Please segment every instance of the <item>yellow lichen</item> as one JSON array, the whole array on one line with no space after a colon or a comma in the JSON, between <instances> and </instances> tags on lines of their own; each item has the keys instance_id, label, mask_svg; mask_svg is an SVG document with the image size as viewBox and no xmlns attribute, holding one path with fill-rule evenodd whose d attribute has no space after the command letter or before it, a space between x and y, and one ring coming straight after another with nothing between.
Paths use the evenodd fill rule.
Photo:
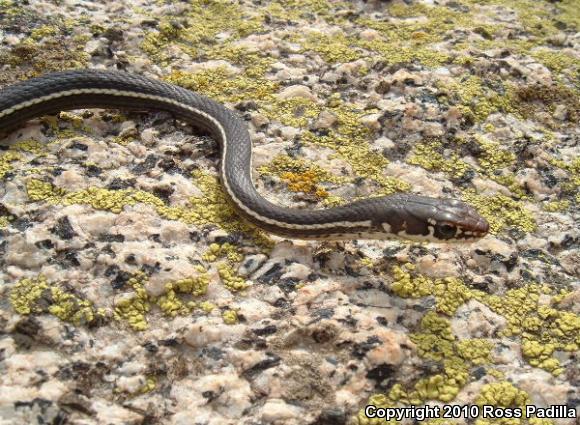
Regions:
<instances>
[{"instance_id":1,"label":"yellow lichen","mask_svg":"<svg viewBox=\"0 0 580 425\"><path fill-rule=\"evenodd\" d=\"M578 94L578 89L571 88L561 83L536 83L534 84L523 84L516 87L511 91L511 95L514 100L513 104L516 111L521 115L525 117L532 117L537 120L544 123L550 127L555 126L554 122L546 122L544 112L548 111L550 116L553 115L555 105L564 105L567 111L566 118L569 122L577 123L580 118L580 97Z\"/></svg>"},{"instance_id":2,"label":"yellow lichen","mask_svg":"<svg viewBox=\"0 0 580 425\"><path fill-rule=\"evenodd\" d=\"M227 310L222 313L222 317L225 324L232 325L238 323L238 316L236 311L234 310Z\"/></svg>"},{"instance_id":3,"label":"yellow lichen","mask_svg":"<svg viewBox=\"0 0 580 425\"><path fill-rule=\"evenodd\" d=\"M199 266L197 270L201 273L196 276L189 277L166 283L165 287L166 292L154 301L166 315L173 317L180 315L184 315L189 313L198 305L193 301L185 301L181 295L189 295L194 297L198 297L206 294L210 282L210 278L204 267Z\"/></svg>"},{"instance_id":4,"label":"yellow lichen","mask_svg":"<svg viewBox=\"0 0 580 425\"><path fill-rule=\"evenodd\" d=\"M155 389L157 385L157 380L155 376L147 376L144 385L136 392L139 394L145 394L155 390Z\"/></svg>"},{"instance_id":5,"label":"yellow lichen","mask_svg":"<svg viewBox=\"0 0 580 425\"><path fill-rule=\"evenodd\" d=\"M243 258L236 246L226 242L221 245L217 243L212 243L209 247L208 251L203 254L202 258L207 261L214 262L219 258L226 257L231 263L240 262Z\"/></svg>"},{"instance_id":6,"label":"yellow lichen","mask_svg":"<svg viewBox=\"0 0 580 425\"><path fill-rule=\"evenodd\" d=\"M114 308L114 319L126 321L131 328L136 331L142 331L148 329L148 323L145 315L150 311L151 303L144 286L148 278L144 273L138 272L128 280L128 284L133 288L134 293L125 297L117 301Z\"/></svg>"},{"instance_id":7,"label":"yellow lichen","mask_svg":"<svg viewBox=\"0 0 580 425\"><path fill-rule=\"evenodd\" d=\"M232 267L228 264L218 264L218 272L223 283L225 287L232 291L239 291L245 289L248 285L245 279L237 274Z\"/></svg>"},{"instance_id":8,"label":"yellow lichen","mask_svg":"<svg viewBox=\"0 0 580 425\"><path fill-rule=\"evenodd\" d=\"M245 76L251 78L259 79L259 81L265 82L262 77L270 68L271 64L275 62L273 58L264 56L263 52L251 50L239 45L235 45L228 43L224 43L206 50L205 55L208 59L225 60L234 64L243 66ZM277 87L273 85L270 87L274 90Z\"/></svg>"},{"instance_id":9,"label":"yellow lichen","mask_svg":"<svg viewBox=\"0 0 580 425\"><path fill-rule=\"evenodd\" d=\"M413 264L407 264L403 267L395 266L392 270L394 276L394 280L390 287L394 293L402 297L411 297L416 298L431 295L435 296L437 311L450 316L454 314L458 307L470 299L472 295L470 291L459 278L450 277L434 280L422 275L413 276L411 273L414 269Z\"/></svg>"},{"instance_id":10,"label":"yellow lichen","mask_svg":"<svg viewBox=\"0 0 580 425\"><path fill-rule=\"evenodd\" d=\"M489 223L491 233L496 233L506 227L512 226L527 232L535 231L536 223L532 214L526 209L522 203L501 194L491 196L479 195L472 191L468 190L463 193L463 200L475 207L481 215L485 217Z\"/></svg>"},{"instance_id":11,"label":"yellow lichen","mask_svg":"<svg viewBox=\"0 0 580 425\"><path fill-rule=\"evenodd\" d=\"M172 16L162 17L161 21L156 30L146 32L141 48L159 63L168 63L172 57L171 53L177 49L182 53L187 54L193 58L197 58L203 51L204 46L211 45L210 41L214 41L218 33L228 33L231 39L238 39L260 30L262 17L255 13L248 13L248 9L244 9L240 5L220 0L193 0L188 3L187 7L180 15L178 20Z\"/></svg>"},{"instance_id":12,"label":"yellow lichen","mask_svg":"<svg viewBox=\"0 0 580 425\"><path fill-rule=\"evenodd\" d=\"M528 285L522 288L510 290L501 296L484 294L479 292L474 292L475 297L503 316L508 320L508 325L502 333L509 336L516 335L521 335L522 341L522 352L529 363L547 370L556 375L562 372L557 360L550 355L556 350L561 350L573 352L580 348L580 316L573 313L539 305L539 296L546 289L538 285Z\"/></svg>"},{"instance_id":13,"label":"yellow lichen","mask_svg":"<svg viewBox=\"0 0 580 425\"><path fill-rule=\"evenodd\" d=\"M193 174L195 182L206 196L190 198L190 207L172 207L165 204L163 200L148 192L132 189L114 190L92 187L86 190L75 192L67 192L48 183L33 179L27 181L27 192L30 199L34 201L45 201L55 204L71 205L76 204L87 204L97 209L110 211L117 214L121 212L125 206L131 206L140 203L153 206L159 215L165 219L181 221L188 224L194 224L200 226L208 224L217 224L230 231L244 231L255 237L257 241L264 244L269 243L263 233L239 220L234 210L222 188L215 178L197 169Z\"/></svg>"},{"instance_id":14,"label":"yellow lichen","mask_svg":"<svg viewBox=\"0 0 580 425\"><path fill-rule=\"evenodd\" d=\"M432 67L439 66L452 60L453 55L441 49L439 43L443 41L447 32L459 27L471 28L474 19L472 13L468 13L447 7L430 6L420 3L408 4L398 3L388 4L388 12L392 18L387 20L378 20L361 17L356 22L362 26L375 29L382 35L384 39L361 39L357 45L368 50L381 54L383 60L390 64L417 62L425 66ZM501 25L482 23L478 22L478 30L487 34L491 37L501 29ZM459 49L454 49L457 53L453 54L459 54ZM463 55L464 60L469 56Z\"/></svg>"},{"instance_id":15,"label":"yellow lichen","mask_svg":"<svg viewBox=\"0 0 580 425\"><path fill-rule=\"evenodd\" d=\"M137 136L136 132L128 132L128 133L115 137L112 139L113 143L116 143L122 146L126 146L130 143L136 140L136 136Z\"/></svg>"},{"instance_id":16,"label":"yellow lichen","mask_svg":"<svg viewBox=\"0 0 580 425\"><path fill-rule=\"evenodd\" d=\"M191 304L185 303L180 299L175 291L171 289L169 289L155 301L159 307L167 316L174 317L178 315L184 315L190 313L195 306L195 303Z\"/></svg>"},{"instance_id":17,"label":"yellow lichen","mask_svg":"<svg viewBox=\"0 0 580 425\"><path fill-rule=\"evenodd\" d=\"M385 61L390 64L410 63L417 62L429 67L435 67L439 66L450 61L450 55L446 53L432 49L420 47L404 46L381 40L360 40L357 45L366 49L380 54Z\"/></svg>"},{"instance_id":18,"label":"yellow lichen","mask_svg":"<svg viewBox=\"0 0 580 425\"><path fill-rule=\"evenodd\" d=\"M530 402L529 397L526 392L518 389L512 384L508 382L501 382L497 383L493 383L484 385L481 390L479 396L475 399L476 404L483 405L488 405L506 407L511 407L524 406Z\"/></svg>"},{"instance_id":19,"label":"yellow lichen","mask_svg":"<svg viewBox=\"0 0 580 425\"><path fill-rule=\"evenodd\" d=\"M440 361L446 358L452 357L456 347L455 338L452 332L450 324L448 320L432 312L428 312L421 321L421 329L425 332L412 334L412 340L417 345L417 349L420 356L431 360Z\"/></svg>"},{"instance_id":20,"label":"yellow lichen","mask_svg":"<svg viewBox=\"0 0 580 425\"><path fill-rule=\"evenodd\" d=\"M473 121L478 122L484 121L491 113L500 111L505 113L514 111L511 97L504 95L495 87L499 85L503 86L503 82L499 81L494 81L493 89L491 84L484 82L481 77L472 75L465 75L456 80L441 82L438 85L441 95L446 97L440 100L445 101L452 105L456 105L463 115ZM510 86L502 90L511 90Z\"/></svg>"},{"instance_id":21,"label":"yellow lichen","mask_svg":"<svg viewBox=\"0 0 580 425\"><path fill-rule=\"evenodd\" d=\"M567 71L571 77L576 73L580 71L580 59L570 54L559 51L555 51L544 48L530 52L532 56L540 62L553 71L557 73L561 73Z\"/></svg>"},{"instance_id":22,"label":"yellow lichen","mask_svg":"<svg viewBox=\"0 0 580 425\"><path fill-rule=\"evenodd\" d=\"M410 399L414 405L415 401L431 399L440 400L444 402L448 402L454 399L460 390L466 383L469 376L467 365L460 360L454 358L444 361L444 374L438 374L420 380L415 384L414 391L409 394Z\"/></svg>"},{"instance_id":23,"label":"yellow lichen","mask_svg":"<svg viewBox=\"0 0 580 425\"><path fill-rule=\"evenodd\" d=\"M288 187L291 191L307 193L314 195L319 198L324 198L328 196L328 192L317 184L318 183L316 174L312 171L306 171L306 172L299 174L288 172L282 173L281 178L288 183Z\"/></svg>"},{"instance_id":24,"label":"yellow lichen","mask_svg":"<svg viewBox=\"0 0 580 425\"><path fill-rule=\"evenodd\" d=\"M571 204L569 200L561 200L557 201L547 202L543 203L543 209L548 212L561 212L565 211L569 208Z\"/></svg>"},{"instance_id":25,"label":"yellow lichen","mask_svg":"<svg viewBox=\"0 0 580 425\"><path fill-rule=\"evenodd\" d=\"M32 314L50 313L62 320L78 325L91 324L96 320L105 316L103 310L97 310L90 301L82 299L55 283L48 283L45 277L41 275L36 278L26 278L19 281L11 288L9 297L12 306L17 313L25 315Z\"/></svg>"},{"instance_id":26,"label":"yellow lichen","mask_svg":"<svg viewBox=\"0 0 580 425\"><path fill-rule=\"evenodd\" d=\"M6 228L8 226L10 222L12 217L10 216L0 216L0 229Z\"/></svg>"},{"instance_id":27,"label":"yellow lichen","mask_svg":"<svg viewBox=\"0 0 580 425\"><path fill-rule=\"evenodd\" d=\"M488 375L489 375L499 380L501 380L505 379L505 373L494 368L488 368L486 371Z\"/></svg>"},{"instance_id":28,"label":"yellow lichen","mask_svg":"<svg viewBox=\"0 0 580 425\"><path fill-rule=\"evenodd\" d=\"M390 177L384 175L384 167L388 164L388 160L382 155L371 150L368 140L370 136L369 130L359 121L363 114L355 112L342 103L336 103L329 110L335 113L338 118L338 126L336 130L329 131L328 135L316 135L310 131L303 134L303 141L332 149L342 158L351 165L357 176L367 178L377 183L380 187L372 193L375 196L387 195L397 191L408 191L411 185L398 179Z\"/></svg>"},{"instance_id":29,"label":"yellow lichen","mask_svg":"<svg viewBox=\"0 0 580 425\"><path fill-rule=\"evenodd\" d=\"M391 399L387 395L383 394L374 394L368 399L367 405L373 405L379 408L383 408L394 407L395 405ZM358 413L355 418L358 424L363 425L380 425L385 423L385 418L370 418L365 415L364 409L360 409ZM398 424L399 422L395 420L391 420L388 424Z\"/></svg>"},{"instance_id":30,"label":"yellow lichen","mask_svg":"<svg viewBox=\"0 0 580 425\"><path fill-rule=\"evenodd\" d=\"M234 103L248 99L257 100L264 100L273 98L273 93L277 91L278 85L276 82L255 76L239 75L232 75L228 69L222 66L213 69L205 70L194 73L190 73L182 71L174 71L165 78L168 82L202 93L218 101Z\"/></svg>"},{"instance_id":31,"label":"yellow lichen","mask_svg":"<svg viewBox=\"0 0 580 425\"><path fill-rule=\"evenodd\" d=\"M562 182L561 187L564 191L565 190L572 192L579 192L580 186L580 156L576 156L575 158L568 162L552 158L550 159L550 163L554 166L566 171L569 175L568 179ZM580 194L577 194L576 199L580 199Z\"/></svg>"},{"instance_id":32,"label":"yellow lichen","mask_svg":"<svg viewBox=\"0 0 580 425\"><path fill-rule=\"evenodd\" d=\"M451 326L449 321L433 312L428 312L421 321L420 332L409 335L412 341L416 344L419 355L425 359L442 362L443 372L420 379L407 391L400 385L393 386L387 397L393 402L415 405L423 403L428 400L440 400L446 402L453 400L462 387L466 384L469 378L469 369L471 365L482 364L489 362L491 345L479 340L466 340L469 342L458 342L451 330Z\"/></svg>"},{"instance_id":33,"label":"yellow lichen","mask_svg":"<svg viewBox=\"0 0 580 425\"><path fill-rule=\"evenodd\" d=\"M147 315L154 304L165 314L170 317L189 314L199 305L190 298L204 296L211 280L204 267L200 266L196 270L201 274L165 283L165 292L156 298L148 295L145 289L145 284L148 280L148 276L141 272L136 273L128 282L129 286L133 289L133 293L127 294L115 304L114 316L116 320L126 321L130 327L137 331L148 329ZM199 307L205 310L202 302Z\"/></svg>"},{"instance_id":34,"label":"yellow lichen","mask_svg":"<svg viewBox=\"0 0 580 425\"><path fill-rule=\"evenodd\" d=\"M391 287L396 294L405 297L420 297L435 294L439 310L444 305L443 313L452 314L456 308L470 299L476 299L507 319L508 326L501 333L505 335L520 335L522 339L522 353L531 365L545 369L556 375L562 371L558 361L552 355L557 350L576 352L580 346L580 317L574 313L539 304L539 294L552 295L549 287L532 284L508 291L501 295L490 295L485 292L468 288L458 279L432 279L425 276L413 274L414 266L394 267L395 280ZM375 398L382 407L391 406L397 403L417 405L432 399L450 402L468 381L470 367L474 365L490 365L491 359L492 341L480 339L457 340L452 332L449 321L433 312L429 312L422 318L420 332L410 335L417 348L418 354L425 359L442 362L444 372L420 379L408 391L399 383L392 386L388 394L372 396L369 405ZM508 406L522 401L522 393L504 384L493 384L485 388L478 400L488 404ZM373 423L360 411L358 417L359 423ZM566 292L561 291L552 298L553 303L560 301ZM447 290L444 285L451 280L455 289ZM502 378L501 373L494 373L490 370L490 375ZM449 300L442 303L440 298Z\"/></svg>"},{"instance_id":35,"label":"yellow lichen","mask_svg":"<svg viewBox=\"0 0 580 425\"><path fill-rule=\"evenodd\" d=\"M431 171L441 171L446 173L453 177L458 178L463 176L473 168L463 161L462 161L458 155L453 152L446 156L439 152L443 150L442 142L438 141L429 141L431 142L422 143L415 146L407 161L409 164L416 165Z\"/></svg>"},{"instance_id":36,"label":"yellow lichen","mask_svg":"<svg viewBox=\"0 0 580 425\"><path fill-rule=\"evenodd\" d=\"M199 307L205 312L209 314L210 313L216 308L216 305L208 301L204 301L200 303Z\"/></svg>"},{"instance_id":37,"label":"yellow lichen","mask_svg":"<svg viewBox=\"0 0 580 425\"><path fill-rule=\"evenodd\" d=\"M317 117L323 109L323 108L312 100L301 97L293 97L295 98L273 100L260 109L269 119L281 122L282 124L298 128L306 128L310 121Z\"/></svg>"},{"instance_id":38,"label":"yellow lichen","mask_svg":"<svg viewBox=\"0 0 580 425\"><path fill-rule=\"evenodd\" d=\"M49 289L49 286L46 281L45 277L41 275L36 279L22 279L11 289L10 298L12 306L17 313L22 314L41 313L42 309L37 303L44 291Z\"/></svg>"},{"instance_id":39,"label":"yellow lichen","mask_svg":"<svg viewBox=\"0 0 580 425\"><path fill-rule=\"evenodd\" d=\"M499 143L482 137L476 137L477 141L482 151L481 155L478 158L479 165L486 171L488 175L492 175L496 171L503 168L508 167L514 164L516 160L516 155L508 149L503 149Z\"/></svg>"},{"instance_id":40,"label":"yellow lichen","mask_svg":"<svg viewBox=\"0 0 580 425\"><path fill-rule=\"evenodd\" d=\"M342 62L350 62L360 58L362 53L353 48L354 42L342 33L338 33L330 35L314 32L309 32L299 41L303 48L303 52L313 51L319 54L327 62L331 63Z\"/></svg>"},{"instance_id":41,"label":"yellow lichen","mask_svg":"<svg viewBox=\"0 0 580 425\"><path fill-rule=\"evenodd\" d=\"M196 297L203 295L207 292L207 288L209 284L209 277L205 269L200 266L198 270L202 273L200 275L177 280L166 284L165 287L168 290L173 290L179 292L183 294L190 294Z\"/></svg>"},{"instance_id":42,"label":"yellow lichen","mask_svg":"<svg viewBox=\"0 0 580 425\"><path fill-rule=\"evenodd\" d=\"M515 154L507 149L502 149L499 143L485 138L476 136L474 142L478 144L481 149L481 154L477 157L480 168L475 168L462 160L456 150L460 152L462 148L460 144L461 140L457 139L453 142L444 146L441 140L430 140L419 144L414 147L407 160L409 164L417 165L432 171L441 171L453 178L460 179L476 172L497 182L507 187L520 198L524 196L524 191L517 183L513 172L509 171L509 167L515 165L516 161Z\"/></svg>"},{"instance_id":43,"label":"yellow lichen","mask_svg":"<svg viewBox=\"0 0 580 425\"><path fill-rule=\"evenodd\" d=\"M347 10L352 6L347 2L340 1L332 3L326 0L274 0L268 4L265 8L267 14L276 18L281 19L285 22L288 20L307 19L314 17L319 17L331 22L335 22L337 18L337 14L332 12L333 8L340 10Z\"/></svg>"},{"instance_id":44,"label":"yellow lichen","mask_svg":"<svg viewBox=\"0 0 580 425\"><path fill-rule=\"evenodd\" d=\"M13 170L13 166L11 163L21 159L23 157L15 152L9 151L0 155L0 179L3 179L7 174Z\"/></svg>"},{"instance_id":45,"label":"yellow lichen","mask_svg":"<svg viewBox=\"0 0 580 425\"><path fill-rule=\"evenodd\" d=\"M526 418L525 411L526 406L532 403L526 392L517 388L511 382L503 381L484 385L479 394L475 400L475 404L481 406L492 406L504 409L519 409L522 413L521 418L509 418L507 417L498 419L478 418L475 422L476 425L520 425L526 424L533 425L553 425L553 421L548 419Z\"/></svg>"},{"instance_id":46,"label":"yellow lichen","mask_svg":"<svg viewBox=\"0 0 580 425\"><path fill-rule=\"evenodd\" d=\"M33 139L28 139L24 140L21 140L15 143L11 146L11 150L19 150L25 152L34 154L37 156L41 156L46 147L46 144L43 144Z\"/></svg>"},{"instance_id":47,"label":"yellow lichen","mask_svg":"<svg viewBox=\"0 0 580 425\"><path fill-rule=\"evenodd\" d=\"M37 41L45 37L49 36L53 36L57 34L58 32L58 28L54 26L48 25L43 25L34 29L30 32L30 38Z\"/></svg>"},{"instance_id":48,"label":"yellow lichen","mask_svg":"<svg viewBox=\"0 0 580 425\"><path fill-rule=\"evenodd\" d=\"M490 341L483 339L465 339L457 342L457 349L459 356L465 360L467 360L476 365L479 365L491 363L491 351L493 347Z\"/></svg>"},{"instance_id":49,"label":"yellow lichen","mask_svg":"<svg viewBox=\"0 0 580 425\"><path fill-rule=\"evenodd\" d=\"M539 306L539 297L541 293L551 294L550 288L530 283L524 287L510 290L501 295L490 295L480 291L468 288L460 279L451 277L440 279L433 279L413 273L415 267L409 263L402 267L398 266L393 267L394 280L391 286L394 293L402 297L422 297L432 295L436 298L436 311L452 316L457 308L471 299L476 299L507 319L507 326L501 333L508 336L520 335L522 339L522 352L531 365L546 369L556 375L562 372L559 364L552 354L555 350L576 351L580 345L580 317L573 313L546 306ZM449 338L427 336L422 337L423 348L433 344L422 354L440 361L450 351ZM561 300L565 292L559 292L553 299L554 304ZM485 344L483 341L476 344Z\"/></svg>"},{"instance_id":50,"label":"yellow lichen","mask_svg":"<svg viewBox=\"0 0 580 425\"><path fill-rule=\"evenodd\" d=\"M71 20L60 20L58 25L43 25L32 30L29 36L22 39L9 50L0 52L0 62L8 66L0 77L0 83L4 83L19 79L24 79L52 71L85 67L90 57L84 50L87 38L70 36L77 23Z\"/></svg>"}]
</instances>

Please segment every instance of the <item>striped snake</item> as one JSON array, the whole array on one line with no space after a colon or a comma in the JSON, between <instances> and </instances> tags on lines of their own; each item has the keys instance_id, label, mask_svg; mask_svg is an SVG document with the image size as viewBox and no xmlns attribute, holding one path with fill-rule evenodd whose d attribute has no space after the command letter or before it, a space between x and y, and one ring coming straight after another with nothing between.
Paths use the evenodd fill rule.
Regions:
<instances>
[{"instance_id":1,"label":"striped snake","mask_svg":"<svg viewBox=\"0 0 580 425\"><path fill-rule=\"evenodd\" d=\"M0 91L0 130L4 133L11 131L27 120L45 114L80 108L106 108L163 110L210 133L219 142L221 149L220 177L226 192L241 216L266 231L291 238L304 239L342 239L363 238L382 239L397 238L438 241L460 241L473 240L485 235L489 227L487 221L476 212L474 208L458 200L434 198L406 193L370 198L331 208L314 210L286 208L271 203L258 193L252 181L252 144L245 122L230 110L206 97L174 85L133 74L115 71L75 70L48 74L9 86Z\"/></svg>"}]
</instances>

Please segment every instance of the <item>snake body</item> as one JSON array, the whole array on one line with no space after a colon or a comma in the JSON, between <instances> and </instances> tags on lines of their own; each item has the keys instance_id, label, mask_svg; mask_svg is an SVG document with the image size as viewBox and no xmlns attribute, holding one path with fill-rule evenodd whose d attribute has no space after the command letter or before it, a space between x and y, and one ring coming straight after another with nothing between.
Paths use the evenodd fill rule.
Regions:
<instances>
[{"instance_id":1,"label":"snake body","mask_svg":"<svg viewBox=\"0 0 580 425\"><path fill-rule=\"evenodd\" d=\"M226 192L239 213L246 219L268 232L299 239L400 238L442 241L456 241L473 239L486 235L489 223L470 206L458 200L433 198L407 193L371 198L332 208L313 210L285 208L271 203L259 194L252 181L252 146L246 123L233 112L209 98L172 84L125 72L92 70L76 70L48 74L9 86L0 91L0 131L6 133L15 129L26 120L46 114L81 108L105 108L163 110L210 133L220 143L221 153L220 176Z\"/></svg>"}]
</instances>

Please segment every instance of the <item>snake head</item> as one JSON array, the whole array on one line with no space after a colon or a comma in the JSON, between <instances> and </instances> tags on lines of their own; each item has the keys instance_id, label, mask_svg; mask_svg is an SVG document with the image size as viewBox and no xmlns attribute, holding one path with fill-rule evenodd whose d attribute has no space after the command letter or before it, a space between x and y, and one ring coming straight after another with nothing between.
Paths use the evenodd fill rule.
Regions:
<instances>
[{"instance_id":1,"label":"snake head","mask_svg":"<svg viewBox=\"0 0 580 425\"><path fill-rule=\"evenodd\" d=\"M412 195L400 195L398 206L395 213L386 219L383 223L383 228L404 238L415 240L423 240L444 242L475 240L486 235L489 229L489 223L473 207L461 201L453 199L441 199Z\"/></svg>"}]
</instances>

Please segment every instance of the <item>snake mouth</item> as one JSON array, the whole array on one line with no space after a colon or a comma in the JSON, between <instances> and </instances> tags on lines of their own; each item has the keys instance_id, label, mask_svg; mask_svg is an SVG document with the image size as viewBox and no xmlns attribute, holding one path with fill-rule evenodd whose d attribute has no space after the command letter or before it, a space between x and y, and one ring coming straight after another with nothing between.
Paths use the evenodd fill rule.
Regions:
<instances>
[{"instance_id":1,"label":"snake mouth","mask_svg":"<svg viewBox=\"0 0 580 425\"><path fill-rule=\"evenodd\" d=\"M455 237L459 240L475 240L486 236L487 235L487 231L479 230L464 230L466 231L462 231Z\"/></svg>"},{"instance_id":2,"label":"snake mouth","mask_svg":"<svg viewBox=\"0 0 580 425\"><path fill-rule=\"evenodd\" d=\"M490 227L488 222L485 218L481 217L480 216L480 220L478 222L474 231L475 232L479 234L484 235L488 233Z\"/></svg>"},{"instance_id":3,"label":"snake mouth","mask_svg":"<svg viewBox=\"0 0 580 425\"><path fill-rule=\"evenodd\" d=\"M466 209L464 213L467 218L463 224L463 232L466 233L471 234L475 237L482 237L486 235L489 231L490 226L488 221L482 216L472 207L468 205L465 205Z\"/></svg>"}]
</instances>

